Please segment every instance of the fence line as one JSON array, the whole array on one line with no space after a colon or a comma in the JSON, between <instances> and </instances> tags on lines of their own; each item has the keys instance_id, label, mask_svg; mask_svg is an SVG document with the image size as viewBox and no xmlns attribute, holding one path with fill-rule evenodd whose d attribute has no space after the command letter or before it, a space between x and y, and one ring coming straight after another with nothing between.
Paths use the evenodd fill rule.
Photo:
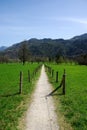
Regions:
<instances>
[{"instance_id":1,"label":"fence line","mask_svg":"<svg viewBox=\"0 0 87 130\"><path fill-rule=\"evenodd\" d=\"M40 69L42 65L43 64L39 64L36 68L35 70L34 68L32 73L30 73L30 70L27 70L26 79L25 80L22 78L25 78L25 76L22 70L18 72L20 73L17 74L18 78L17 79L16 78L17 82L14 80L15 81L10 81L10 79L8 80L12 83L10 84L15 84L16 88L14 92L14 89L13 91L11 87L10 90L4 93L0 94L0 97L7 97L15 95L22 94L24 90L23 88L24 86L23 85L27 86L25 85L27 84L28 86L28 82L30 86L32 84L32 79L34 79L37 73ZM34 73L34 74L33 75L33 73ZM30 83L31 81L31 84Z\"/></svg>"},{"instance_id":2,"label":"fence line","mask_svg":"<svg viewBox=\"0 0 87 130\"><path fill-rule=\"evenodd\" d=\"M30 77L31 79L30 75L30 71L28 69L28 80L30 83Z\"/></svg>"},{"instance_id":3,"label":"fence line","mask_svg":"<svg viewBox=\"0 0 87 130\"><path fill-rule=\"evenodd\" d=\"M59 86L50 93L48 94L51 95L55 92L61 87L62 87L62 94L65 95L66 93L66 72L64 68L64 72L62 78L62 79ZM45 64L46 69L49 73L49 75L51 70L52 75L52 79L54 75L54 70L50 67L46 65ZM57 83L59 79L58 78L58 70L56 73L56 83Z\"/></svg>"},{"instance_id":4,"label":"fence line","mask_svg":"<svg viewBox=\"0 0 87 130\"><path fill-rule=\"evenodd\" d=\"M58 81L58 70L56 73L56 84Z\"/></svg>"},{"instance_id":5,"label":"fence line","mask_svg":"<svg viewBox=\"0 0 87 130\"><path fill-rule=\"evenodd\" d=\"M65 90L66 92L65 87L66 89L65 83L66 75L65 70L64 68L63 80L63 95L65 95Z\"/></svg>"},{"instance_id":6,"label":"fence line","mask_svg":"<svg viewBox=\"0 0 87 130\"><path fill-rule=\"evenodd\" d=\"M19 94L23 93L22 92L22 88L23 80L23 73L24 72L20 71L20 81L19 90Z\"/></svg>"},{"instance_id":7,"label":"fence line","mask_svg":"<svg viewBox=\"0 0 87 130\"><path fill-rule=\"evenodd\" d=\"M31 80L31 76L33 79L35 75L36 77L37 72L38 72L42 65L39 65L33 72L32 77L29 70L28 71L28 81L31 82L32 78ZM20 71L20 81L19 85L20 83L19 88L19 94L22 94L23 81L23 73L24 72Z\"/></svg>"}]
</instances>

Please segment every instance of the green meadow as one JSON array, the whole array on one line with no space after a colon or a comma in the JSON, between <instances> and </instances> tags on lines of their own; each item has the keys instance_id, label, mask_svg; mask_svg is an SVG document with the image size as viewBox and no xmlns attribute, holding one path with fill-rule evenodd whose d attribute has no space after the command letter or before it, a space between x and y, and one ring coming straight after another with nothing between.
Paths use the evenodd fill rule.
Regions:
<instances>
[{"instance_id":1,"label":"green meadow","mask_svg":"<svg viewBox=\"0 0 87 130\"><path fill-rule=\"evenodd\" d=\"M33 90L34 90L34 84L37 76L39 75L35 76L33 74L34 70L40 65L36 63L28 63L23 66L22 64L10 63L7 64L0 64L0 130L17 130L18 128L19 123L19 119L21 118L23 114L26 110L26 104L27 100L29 103L31 95ZM23 73L23 81L22 90L22 94L19 94L19 85L20 79L19 74L20 76L20 71L24 72ZM28 81L28 80L28 69L30 72L31 78L30 76L31 82Z\"/></svg>"},{"instance_id":2,"label":"green meadow","mask_svg":"<svg viewBox=\"0 0 87 130\"><path fill-rule=\"evenodd\" d=\"M62 95L62 87L54 93L54 95L56 102L57 110L59 110L60 111L62 115L64 115L66 121L71 125L74 130L87 130L87 66L74 65L66 64L58 64L60 65L54 64L48 64L48 66L49 66L54 70L54 74L53 79L51 75L49 75L50 81L53 84L54 88L58 87L61 81L63 73L64 73L64 68L66 71L66 94L64 95ZM55 82L56 72L57 70L59 74L59 82L57 83ZM58 101L59 99L59 103Z\"/></svg>"}]
</instances>

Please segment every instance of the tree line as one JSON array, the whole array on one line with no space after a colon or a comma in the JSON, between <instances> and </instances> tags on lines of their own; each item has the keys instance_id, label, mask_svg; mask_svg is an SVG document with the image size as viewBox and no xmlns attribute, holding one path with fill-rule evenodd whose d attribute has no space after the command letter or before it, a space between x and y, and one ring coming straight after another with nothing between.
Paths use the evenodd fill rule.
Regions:
<instances>
[{"instance_id":1,"label":"tree line","mask_svg":"<svg viewBox=\"0 0 87 130\"><path fill-rule=\"evenodd\" d=\"M58 65L58 63L67 62L76 62L81 65L87 65L87 54L82 54L77 56L77 55L73 57L72 55L72 57L68 57L63 54L61 49L59 49L56 55L57 56L51 57L53 56L45 56L47 57L43 56L45 57L39 56L33 56L30 51L29 48L29 46L28 46L26 41L23 41L18 50L18 52L17 57L18 55L17 59L14 59L13 61L14 61L19 62L20 62L24 65L26 62L27 61L31 61L31 62L35 61L39 62L42 61L46 61L53 62L53 61L57 63ZM7 55L0 55L0 63L7 63L12 61Z\"/></svg>"}]
</instances>

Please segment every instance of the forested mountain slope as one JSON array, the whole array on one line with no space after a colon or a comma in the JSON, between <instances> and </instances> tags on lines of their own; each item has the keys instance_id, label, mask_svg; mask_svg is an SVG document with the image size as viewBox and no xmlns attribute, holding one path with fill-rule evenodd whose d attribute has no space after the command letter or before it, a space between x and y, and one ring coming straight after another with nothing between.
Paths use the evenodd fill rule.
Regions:
<instances>
[{"instance_id":1,"label":"forested mountain slope","mask_svg":"<svg viewBox=\"0 0 87 130\"><path fill-rule=\"evenodd\" d=\"M40 56L41 58L41 56L46 57L54 57L59 53L61 55L65 56L70 57L82 54L87 54L87 34L83 34L83 35L73 37L73 38L67 40L61 39L49 39L51 38L39 39L33 38L29 40L24 41L16 44L14 44L6 49L3 53L5 55L6 55L11 58L17 58L18 55L18 51L20 47L23 43L26 43L32 56L36 56L36 57Z\"/></svg>"}]
</instances>

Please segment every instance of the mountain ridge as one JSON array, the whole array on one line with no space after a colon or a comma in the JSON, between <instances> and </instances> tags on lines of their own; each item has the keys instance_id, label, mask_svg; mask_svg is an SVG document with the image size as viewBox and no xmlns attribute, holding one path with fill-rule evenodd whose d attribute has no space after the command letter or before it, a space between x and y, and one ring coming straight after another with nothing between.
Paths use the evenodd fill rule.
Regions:
<instances>
[{"instance_id":1,"label":"mountain ridge","mask_svg":"<svg viewBox=\"0 0 87 130\"><path fill-rule=\"evenodd\" d=\"M20 42L21 43L14 44L6 49L4 50L3 55L7 55L8 57L13 58L13 59L18 57L18 51L20 47L23 43L24 42L26 43L32 56L39 57L54 57L59 53L64 56L70 57L70 56L74 57L72 56L83 54L87 54L87 33L81 35L80 36L76 36L70 39L65 40L61 38L59 39L44 38L44 39L31 38L31 39Z\"/></svg>"},{"instance_id":2,"label":"mountain ridge","mask_svg":"<svg viewBox=\"0 0 87 130\"><path fill-rule=\"evenodd\" d=\"M5 46L1 46L0 49L0 51L4 51L7 47Z\"/></svg>"}]
</instances>

